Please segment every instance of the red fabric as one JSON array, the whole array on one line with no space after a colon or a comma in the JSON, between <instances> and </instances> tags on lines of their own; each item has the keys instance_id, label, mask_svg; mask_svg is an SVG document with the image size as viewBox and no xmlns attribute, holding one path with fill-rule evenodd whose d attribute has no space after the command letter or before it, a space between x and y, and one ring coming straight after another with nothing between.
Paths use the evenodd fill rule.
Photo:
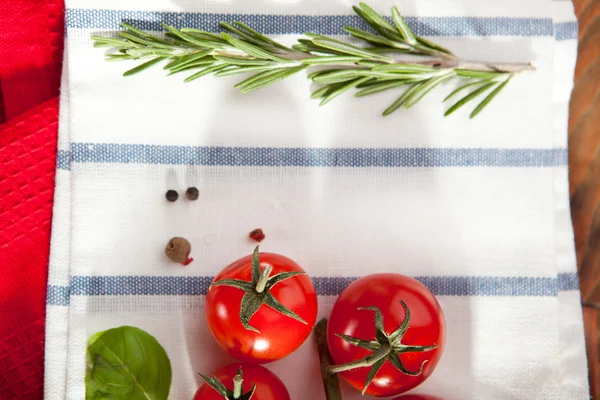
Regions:
<instances>
[{"instance_id":1,"label":"red fabric","mask_svg":"<svg viewBox=\"0 0 600 400\"><path fill-rule=\"evenodd\" d=\"M49 99L58 95L60 79L64 30L64 7L63 0L0 0L0 69L0 80L4 109L4 119L8 120Z\"/></svg>"},{"instance_id":2,"label":"red fabric","mask_svg":"<svg viewBox=\"0 0 600 400\"><path fill-rule=\"evenodd\" d=\"M0 399L40 399L43 395L43 373L45 302L54 182L58 115L58 95L62 57L64 8L62 0L0 0L0 123Z\"/></svg>"}]
</instances>

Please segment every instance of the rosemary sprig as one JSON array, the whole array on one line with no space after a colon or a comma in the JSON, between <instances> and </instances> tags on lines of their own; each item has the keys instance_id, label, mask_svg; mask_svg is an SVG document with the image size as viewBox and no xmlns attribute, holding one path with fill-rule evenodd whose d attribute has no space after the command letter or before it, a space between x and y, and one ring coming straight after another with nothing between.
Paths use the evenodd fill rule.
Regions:
<instances>
[{"instance_id":1,"label":"rosemary sprig","mask_svg":"<svg viewBox=\"0 0 600 400\"><path fill-rule=\"evenodd\" d=\"M382 114L387 115L401 108L409 108L415 105L433 89L450 79L459 79L466 82L449 94L444 101L454 98L459 92L468 92L448 108L445 115L449 115L464 105L487 93L470 114L471 119L480 113L517 73L535 69L531 63L490 63L461 60L450 51L424 38L415 35L402 17L398 9L393 7L390 21L362 2L353 9L376 33L352 27L343 28L352 36L366 43L365 48L322 35L309 33L290 48L285 46L239 22L219 24L226 32L216 34L192 28L177 29L166 24L164 37L155 36L125 23L120 23L125 30L119 32L120 37L92 36L95 47L113 47L106 55L108 61L150 59L125 72L124 76L136 74L164 60L169 61L164 67L169 75L187 72L186 83L206 75L223 76L242 74L253 74L235 85L243 93L263 88L312 66L323 67L307 77L322 87L311 94L324 105L349 89L356 88L355 97L361 97L396 88L404 89L398 98Z\"/></svg>"}]
</instances>

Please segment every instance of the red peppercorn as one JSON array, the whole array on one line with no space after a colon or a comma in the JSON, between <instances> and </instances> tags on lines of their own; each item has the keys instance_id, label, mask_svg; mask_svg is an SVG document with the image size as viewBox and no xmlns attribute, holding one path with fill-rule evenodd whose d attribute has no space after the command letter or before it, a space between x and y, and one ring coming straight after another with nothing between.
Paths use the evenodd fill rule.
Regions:
<instances>
[{"instance_id":1,"label":"red peppercorn","mask_svg":"<svg viewBox=\"0 0 600 400\"><path fill-rule=\"evenodd\" d=\"M265 235L262 229L258 228L250 232L249 237L254 240L258 242L261 242L265 237Z\"/></svg>"}]
</instances>

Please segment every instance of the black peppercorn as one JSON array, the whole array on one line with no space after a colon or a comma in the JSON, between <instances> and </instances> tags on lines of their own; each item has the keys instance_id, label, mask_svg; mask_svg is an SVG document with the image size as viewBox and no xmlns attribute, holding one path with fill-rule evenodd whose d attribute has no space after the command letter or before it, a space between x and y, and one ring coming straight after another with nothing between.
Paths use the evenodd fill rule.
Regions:
<instances>
[{"instance_id":1,"label":"black peppercorn","mask_svg":"<svg viewBox=\"0 0 600 400\"><path fill-rule=\"evenodd\" d=\"M185 196L190 200L197 200L199 196L199 192L197 188L195 187L189 187L186 191Z\"/></svg>"},{"instance_id":2,"label":"black peppercorn","mask_svg":"<svg viewBox=\"0 0 600 400\"><path fill-rule=\"evenodd\" d=\"M174 202L178 199L179 195L178 195L177 191L173 190L168 190L166 193L166 199L170 202Z\"/></svg>"}]
</instances>

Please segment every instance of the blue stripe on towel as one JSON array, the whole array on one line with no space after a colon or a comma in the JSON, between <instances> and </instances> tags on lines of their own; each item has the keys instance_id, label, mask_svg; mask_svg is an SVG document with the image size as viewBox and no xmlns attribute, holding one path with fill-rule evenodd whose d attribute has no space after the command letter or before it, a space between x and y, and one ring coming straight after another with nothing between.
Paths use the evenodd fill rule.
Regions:
<instances>
[{"instance_id":1,"label":"blue stripe on towel","mask_svg":"<svg viewBox=\"0 0 600 400\"><path fill-rule=\"evenodd\" d=\"M58 286L49 286L47 304L60 305L69 305L69 295L74 296L114 296L147 295L179 296L188 295L205 295L214 277L118 276L73 276L70 288ZM511 277L457 276L415 277L437 296L506 296L510 297L521 296L557 296L559 291L578 290L578 284L577 275L573 273L559 274L558 278L544 277ZM325 296L333 296L337 295L349 284L357 278L353 277L312 277L318 295Z\"/></svg>"},{"instance_id":2,"label":"blue stripe on towel","mask_svg":"<svg viewBox=\"0 0 600 400\"><path fill-rule=\"evenodd\" d=\"M555 23L555 36L556 40L560 41L569 40L573 40L578 38L578 26L577 22L564 22L560 23Z\"/></svg>"},{"instance_id":3,"label":"blue stripe on towel","mask_svg":"<svg viewBox=\"0 0 600 400\"><path fill-rule=\"evenodd\" d=\"M51 305L64 306L68 306L70 303L70 287L66 286L48 285L47 290L47 296L46 303Z\"/></svg>"},{"instance_id":4,"label":"blue stripe on towel","mask_svg":"<svg viewBox=\"0 0 600 400\"><path fill-rule=\"evenodd\" d=\"M567 152L565 148L553 149L525 148L517 149L482 148L267 148L245 147L206 147L118 144L97 144L73 143L71 149L71 163L111 163L179 165L236 166L302 167L551 167L567 165Z\"/></svg>"},{"instance_id":5,"label":"blue stripe on towel","mask_svg":"<svg viewBox=\"0 0 600 400\"><path fill-rule=\"evenodd\" d=\"M159 12L124 10L90 9L79 9L73 8L66 11L66 28L71 29L94 29L117 30L122 20L144 30L163 31L162 23L177 27L195 27L211 32L223 31L219 26L220 21L230 22L237 21L244 23L265 34L273 35L280 34L301 34L308 32L329 35L339 35L346 34L343 27L348 25L364 29L370 29L364 21L356 15L279 15L231 14ZM525 36L530 37L553 36L553 23L551 18L490 17L405 17L406 21L415 34L423 36Z\"/></svg>"},{"instance_id":6,"label":"blue stripe on towel","mask_svg":"<svg viewBox=\"0 0 600 400\"><path fill-rule=\"evenodd\" d=\"M579 290L579 279L577 273L558 273L558 291L568 291Z\"/></svg>"},{"instance_id":7,"label":"blue stripe on towel","mask_svg":"<svg viewBox=\"0 0 600 400\"><path fill-rule=\"evenodd\" d=\"M58 169L66 170L70 170L70 151L66 150L58 150L57 154L57 158L56 165Z\"/></svg>"}]
</instances>

